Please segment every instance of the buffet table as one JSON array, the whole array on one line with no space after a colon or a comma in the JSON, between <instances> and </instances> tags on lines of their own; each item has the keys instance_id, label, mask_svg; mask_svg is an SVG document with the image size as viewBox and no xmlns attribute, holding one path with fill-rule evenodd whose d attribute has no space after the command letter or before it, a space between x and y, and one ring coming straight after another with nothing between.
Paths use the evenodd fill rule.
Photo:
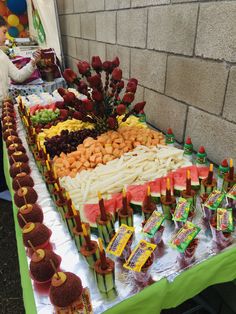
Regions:
<instances>
[{"instance_id":1,"label":"buffet table","mask_svg":"<svg viewBox=\"0 0 236 314\"><path fill-rule=\"evenodd\" d=\"M203 290L208 287L215 284L234 280L236 277L236 269L235 265L236 255L236 249L235 245L233 245L222 252L188 269L173 277L165 278L147 287L135 295L117 304L103 313L119 314L123 311L130 313L158 313L163 309L174 308L186 300L196 295ZM15 225L15 229L17 244L19 260L22 287L23 291L23 296L26 313L32 314L37 313L31 279L30 279L26 254L22 239L22 233L17 221L17 208L13 203L13 210ZM9 173L9 165L5 143L3 143L4 151L4 168L7 184L12 195L13 195L11 179Z\"/></svg>"}]
</instances>

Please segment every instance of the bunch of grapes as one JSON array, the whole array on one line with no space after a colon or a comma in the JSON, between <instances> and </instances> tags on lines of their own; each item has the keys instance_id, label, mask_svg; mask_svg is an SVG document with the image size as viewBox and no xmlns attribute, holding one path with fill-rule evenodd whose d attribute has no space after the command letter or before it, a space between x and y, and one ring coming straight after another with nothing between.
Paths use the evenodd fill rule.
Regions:
<instances>
[{"instance_id":1,"label":"bunch of grapes","mask_svg":"<svg viewBox=\"0 0 236 314\"><path fill-rule=\"evenodd\" d=\"M78 145L83 143L84 140L88 137L96 138L99 134L95 129L84 129L82 130L70 132L67 130L62 130L60 135L57 135L51 138L46 138L45 145L47 153L49 154L51 158L55 157L56 155L59 156L62 152L66 153L70 153L74 151L76 151Z\"/></svg>"}]
</instances>

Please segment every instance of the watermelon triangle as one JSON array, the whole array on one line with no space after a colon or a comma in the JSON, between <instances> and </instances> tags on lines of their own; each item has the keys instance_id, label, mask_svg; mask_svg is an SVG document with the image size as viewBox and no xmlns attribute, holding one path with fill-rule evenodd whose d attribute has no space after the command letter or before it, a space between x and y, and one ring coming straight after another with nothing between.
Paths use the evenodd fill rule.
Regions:
<instances>
[{"instance_id":1,"label":"watermelon triangle","mask_svg":"<svg viewBox=\"0 0 236 314\"><path fill-rule=\"evenodd\" d=\"M159 178L155 180L148 183L148 184L150 187L151 192L151 196L156 197L160 197L161 193L161 178Z\"/></svg>"},{"instance_id":2,"label":"watermelon triangle","mask_svg":"<svg viewBox=\"0 0 236 314\"><path fill-rule=\"evenodd\" d=\"M205 166L203 167L197 167L198 173L199 178L202 179L203 179L207 178L209 170L209 168Z\"/></svg>"},{"instance_id":3,"label":"watermelon triangle","mask_svg":"<svg viewBox=\"0 0 236 314\"><path fill-rule=\"evenodd\" d=\"M192 166L191 166L180 168L173 172L174 180L174 186L176 190L184 190L186 187L186 174L187 170L190 170L191 178L191 185L194 186L199 186L198 168L194 165Z\"/></svg>"},{"instance_id":4,"label":"watermelon triangle","mask_svg":"<svg viewBox=\"0 0 236 314\"><path fill-rule=\"evenodd\" d=\"M142 205L147 193L147 184L143 185L132 185L127 188L127 193L128 191L131 195L131 201L129 201L133 204L140 205L140 206Z\"/></svg>"}]
</instances>

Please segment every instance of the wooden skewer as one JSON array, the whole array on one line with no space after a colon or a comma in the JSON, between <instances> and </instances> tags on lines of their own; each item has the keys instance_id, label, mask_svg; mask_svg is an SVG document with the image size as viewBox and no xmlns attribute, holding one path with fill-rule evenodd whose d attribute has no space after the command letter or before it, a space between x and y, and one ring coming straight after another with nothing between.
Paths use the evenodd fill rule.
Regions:
<instances>
[{"instance_id":1,"label":"wooden skewer","mask_svg":"<svg viewBox=\"0 0 236 314\"><path fill-rule=\"evenodd\" d=\"M27 222L25 218L24 218L22 214L19 214L20 218L22 219L26 226Z\"/></svg>"},{"instance_id":2,"label":"wooden skewer","mask_svg":"<svg viewBox=\"0 0 236 314\"><path fill-rule=\"evenodd\" d=\"M21 187L21 186L18 180L16 180L16 181L18 185L20 189Z\"/></svg>"},{"instance_id":3,"label":"wooden skewer","mask_svg":"<svg viewBox=\"0 0 236 314\"><path fill-rule=\"evenodd\" d=\"M57 270L55 266L53 261L52 260L51 258L50 260L49 260L54 271L57 276L58 280L62 279L61 278L60 275L59 275Z\"/></svg>"},{"instance_id":4,"label":"wooden skewer","mask_svg":"<svg viewBox=\"0 0 236 314\"><path fill-rule=\"evenodd\" d=\"M27 241L30 246L34 252L34 254L35 252L38 256L39 254L35 248L30 240Z\"/></svg>"}]
</instances>

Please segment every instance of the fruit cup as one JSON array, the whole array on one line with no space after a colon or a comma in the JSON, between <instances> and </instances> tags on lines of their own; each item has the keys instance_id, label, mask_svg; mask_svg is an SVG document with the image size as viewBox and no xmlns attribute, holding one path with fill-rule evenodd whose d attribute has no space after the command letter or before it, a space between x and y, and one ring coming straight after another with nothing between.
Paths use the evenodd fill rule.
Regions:
<instances>
[{"instance_id":1,"label":"fruit cup","mask_svg":"<svg viewBox=\"0 0 236 314\"><path fill-rule=\"evenodd\" d=\"M197 248L199 241L196 237L195 240L194 238L186 249L184 253L179 253L178 260L178 261L182 267L186 267L192 263L194 261L195 257L195 252Z\"/></svg>"},{"instance_id":2,"label":"fruit cup","mask_svg":"<svg viewBox=\"0 0 236 314\"><path fill-rule=\"evenodd\" d=\"M136 282L145 286L147 285L151 278L151 267L153 263L154 259L154 255L152 252L152 255L151 255L143 266L140 272L132 271L132 272L134 279Z\"/></svg>"}]
</instances>

